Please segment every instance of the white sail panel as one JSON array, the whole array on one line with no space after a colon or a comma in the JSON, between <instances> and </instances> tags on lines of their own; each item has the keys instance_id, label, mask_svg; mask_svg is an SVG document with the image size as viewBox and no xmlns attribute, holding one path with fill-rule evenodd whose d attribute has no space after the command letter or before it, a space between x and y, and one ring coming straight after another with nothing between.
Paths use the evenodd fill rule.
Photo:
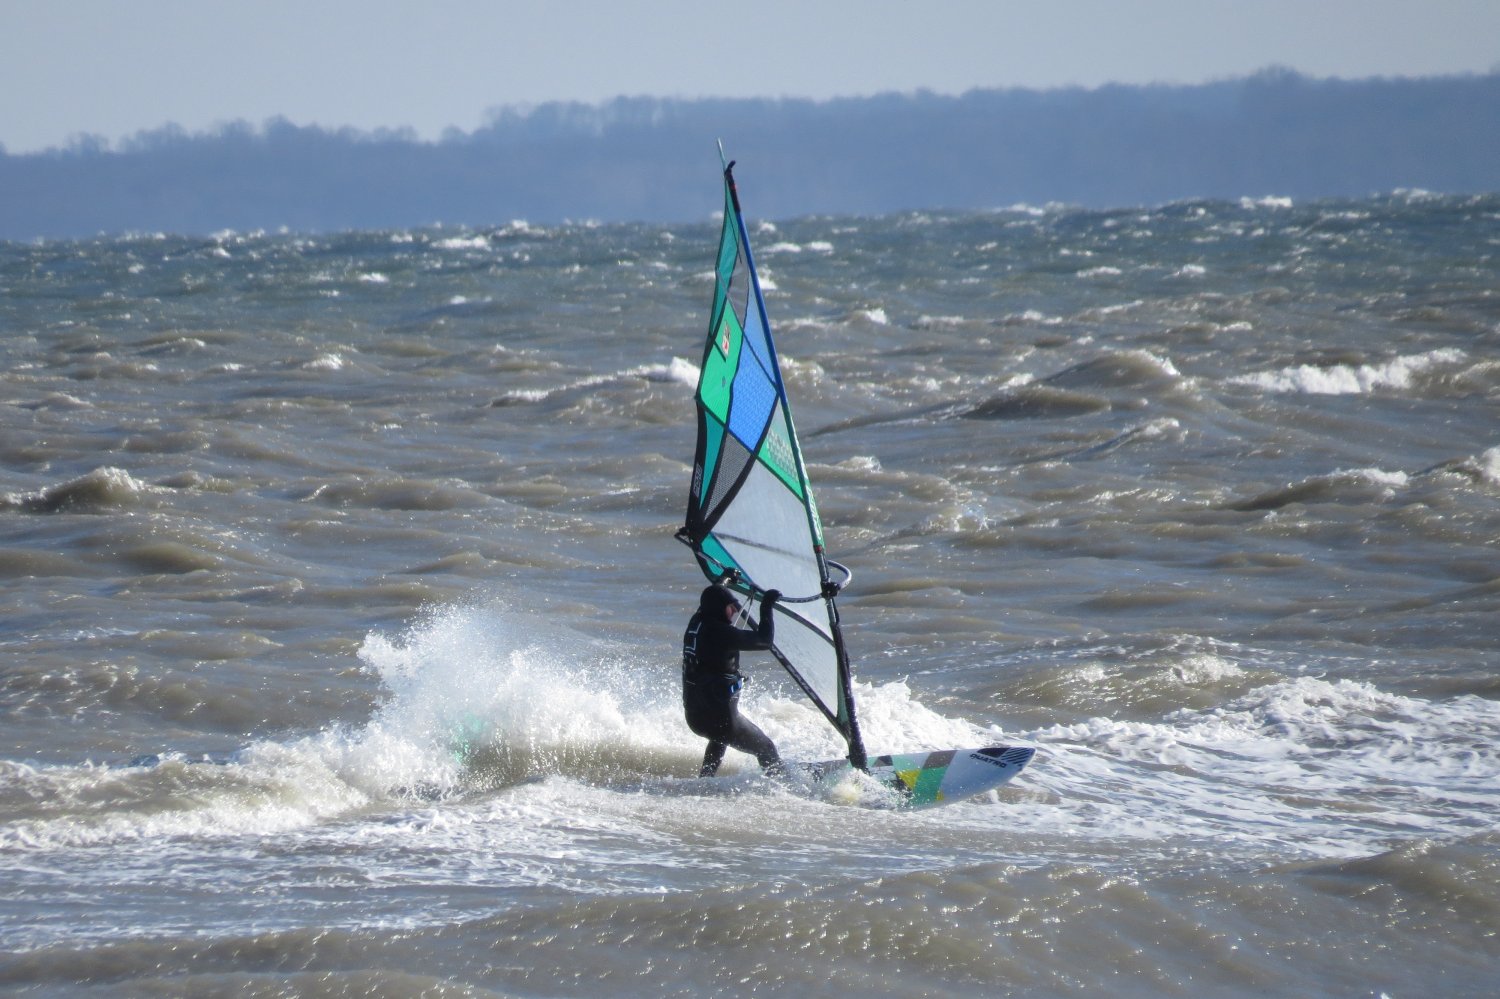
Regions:
<instances>
[{"instance_id":1,"label":"white sail panel","mask_svg":"<svg viewBox=\"0 0 1500 999\"><path fill-rule=\"evenodd\" d=\"M830 631L827 605L820 600L809 604L774 604L776 647L794 668L794 675L800 679L814 699L822 704L834 707L836 714L841 695L838 654Z\"/></svg>"},{"instance_id":2,"label":"white sail panel","mask_svg":"<svg viewBox=\"0 0 1500 999\"><path fill-rule=\"evenodd\" d=\"M779 589L786 597L800 598L819 594L822 581L812 549L805 505L773 474L757 462L750 469L733 502L727 505L713 529L714 535L735 557L740 569L762 589Z\"/></svg>"}]
</instances>

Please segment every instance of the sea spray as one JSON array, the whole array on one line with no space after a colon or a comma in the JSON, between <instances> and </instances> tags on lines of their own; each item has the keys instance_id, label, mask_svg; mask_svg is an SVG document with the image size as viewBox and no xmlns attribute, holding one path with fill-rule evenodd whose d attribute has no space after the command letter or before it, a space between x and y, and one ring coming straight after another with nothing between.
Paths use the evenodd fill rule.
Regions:
<instances>
[{"instance_id":1,"label":"sea spray","mask_svg":"<svg viewBox=\"0 0 1500 999\"><path fill-rule=\"evenodd\" d=\"M565 773L584 778L619 772L657 756L655 769L673 765L663 741L679 716L672 676L627 660L622 652L552 624L539 615L508 610L498 604L464 604L432 608L394 641L377 632L367 637L359 655L380 677L390 694L361 735L363 744L401 747L392 754L410 762L401 778L410 786L429 786L451 791L460 786L497 786L544 775Z\"/></svg>"}]
</instances>

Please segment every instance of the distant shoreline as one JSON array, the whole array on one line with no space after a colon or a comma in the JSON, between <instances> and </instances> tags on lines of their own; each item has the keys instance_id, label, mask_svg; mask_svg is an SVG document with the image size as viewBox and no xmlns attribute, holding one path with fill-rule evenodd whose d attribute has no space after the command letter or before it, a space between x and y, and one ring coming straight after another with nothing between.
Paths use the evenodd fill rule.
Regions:
<instances>
[{"instance_id":1,"label":"distant shoreline","mask_svg":"<svg viewBox=\"0 0 1500 999\"><path fill-rule=\"evenodd\" d=\"M1200 86L1115 86L1050 90L976 90L954 97L917 92L831 100L622 98L599 105L557 103L497 112L488 126L424 142L408 131L332 130L275 119L257 127L240 121L204 134L169 126L115 144L84 136L65 149L0 156L0 239L73 238L121 232L204 234L227 229L325 231L447 224L486 226L521 218L546 225L569 220L677 222L707 219L716 209L714 139L723 138L762 219L819 214L880 214L913 209L988 209L1021 203L1121 207L1201 198L1362 196L1410 187L1457 194L1500 190L1500 73L1422 78L1314 79L1280 69Z\"/></svg>"}]
</instances>

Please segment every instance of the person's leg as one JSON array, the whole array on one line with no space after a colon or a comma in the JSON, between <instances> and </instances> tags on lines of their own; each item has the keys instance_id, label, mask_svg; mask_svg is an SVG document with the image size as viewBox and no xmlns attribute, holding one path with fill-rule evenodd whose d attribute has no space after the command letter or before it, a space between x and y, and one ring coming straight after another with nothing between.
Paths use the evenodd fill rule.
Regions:
<instances>
[{"instance_id":1,"label":"person's leg","mask_svg":"<svg viewBox=\"0 0 1500 999\"><path fill-rule=\"evenodd\" d=\"M716 774L725 754L727 744L719 740L709 739L700 769L699 777L711 777Z\"/></svg>"},{"instance_id":2,"label":"person's leg","mask_svg":"<svg viewBox=\"0 0 1500 999\"><path fill-rule=\"evenodd\" d=\"M708 741L700 768L700 777L712 777L717 773L726 751L728 738L732 731L733 719L733 706L724 695L725 691L708 684L684 684L684 699L685 718L690 729L697 735Z\"/></svg>"},{"instance_id":3,"label":"person's leg","mask_svg":"<svg viewBox=\"0 0 1500 999\"><path fill-rule=\"evenodd\" d=\"M736 713L734 717L731 736L727 743L735 749L755 756L762 769L769 773L778 775L785 772L776 747L771 739L751 721Z\"/></svg>"}]
</instances>

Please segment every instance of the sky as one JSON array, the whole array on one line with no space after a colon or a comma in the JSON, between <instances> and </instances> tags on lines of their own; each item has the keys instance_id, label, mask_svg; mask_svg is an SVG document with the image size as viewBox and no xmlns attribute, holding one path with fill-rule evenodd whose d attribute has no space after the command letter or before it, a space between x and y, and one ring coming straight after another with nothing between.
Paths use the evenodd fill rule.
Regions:
<instances>
[{"instance_id":1,"label":"sky","mask_svg":"<svg viewBox=\"0 0 1500 999\"><path fill-rule=\"evenodd\" d=\"M1275 65L1318 77L1423 76L1500 71L1500 0L752 0L737 5L703 0L557 0L527 3L471 0L0 0L0 145L12 155L60 146L83 134L112 141L171 124L199 133L236 120L258 125L278 116L304 126L411 129L424 140L484 126L492 110L557 101L599 103L618 96L831 98L920 90L952 95L976 88L1098 86L1110 83L1196 83L1241 76Z\"/></svg>"}]
</instances>

